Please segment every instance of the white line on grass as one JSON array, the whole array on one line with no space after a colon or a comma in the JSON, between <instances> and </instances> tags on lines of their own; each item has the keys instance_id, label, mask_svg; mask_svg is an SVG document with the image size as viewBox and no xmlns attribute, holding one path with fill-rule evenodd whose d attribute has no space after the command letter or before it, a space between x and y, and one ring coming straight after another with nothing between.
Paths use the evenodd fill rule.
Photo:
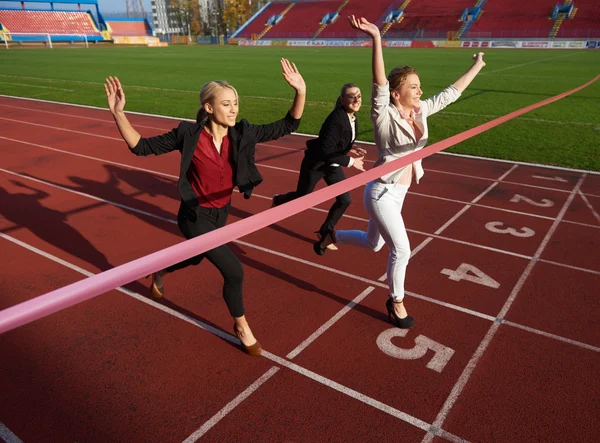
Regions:
<instances>
[{"instance_id":1,"label":"white line on grass","mask_svg":"<svg viewBox=\"0 0 600 443\"><path fill-rule=\"evenodd\" d=\"M36 88L47 89L58 90L68 92L74 92L74 90L68 89L59 88L43 86L26 84L16 83L14 83L2 81L0 83L5 84L20 86L24 86Z\"/></svg>"},{"instance_id":2,"label":"white line on grass","mask_svg":"<svg viewBox=\"0 0 600 443\"><path fill-rule=\"evenodd\" d=\"M487 75L505 71L533 64L540 63L573 56L579 54L576 52L568 54L549 58L540 59L520 64L510 66L506 68L498 69L497 70L485 71L478 75Z\"/></svg>"}]
</instances>

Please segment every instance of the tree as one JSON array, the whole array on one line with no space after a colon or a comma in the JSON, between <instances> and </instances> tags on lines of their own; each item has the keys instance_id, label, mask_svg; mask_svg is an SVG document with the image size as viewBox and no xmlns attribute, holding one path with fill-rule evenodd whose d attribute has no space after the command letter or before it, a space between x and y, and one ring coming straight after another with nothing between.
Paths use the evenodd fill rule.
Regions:
<instances>
[{"instance_id":1,"label":"tree","mask_svg":"<svg viewBox=\"0 0 600 443\"><path fill-rule=\"evenodd\" d=\"M237 29L249 19L253 13L253 6L255 7L257 2L255 1L255 5L252 5L252 0L225 0L223 6L223 20L227 28L230 33Z\"/></svg>"}]
</instances>

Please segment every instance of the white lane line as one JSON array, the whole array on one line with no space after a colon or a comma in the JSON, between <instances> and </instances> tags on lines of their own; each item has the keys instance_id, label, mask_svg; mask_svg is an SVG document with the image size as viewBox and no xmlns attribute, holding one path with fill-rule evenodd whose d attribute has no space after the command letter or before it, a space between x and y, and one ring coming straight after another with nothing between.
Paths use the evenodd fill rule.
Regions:
<instances>
[{"instance_id":1,"label":"white lane line","mask_svg":"<svg viewBox=\"0 0 600 443\"><path fill-rule=\"evenodd\" d=\"M24 443L20 439L1 422L0 423L0 438L1 438L7 443Z\"/></svg>"},{"instance_id":2,"label":"white lane line","mask_svg":"<svg viewBox=\"0 0 600 443\"><path fill-rule=\"evenodd\" d=\"M33 112L37 112L82 119L104 122L113 125L115 124L113 120L102 119L82 116L80 115L61 112L55 112L27 107L10 105L4 104L0 104L1 106ZM598 123L591 122L569 121L562 121L519 116L514 120L520 120L551 124L566 125L596 126ZM502 117L499 115L482 114L459 112L455 112L443 110L437 115L452 115L474 117L482 117L492 119ZM161 128L154 126L145 126L136 124L136 126L154 129L165 130L169 130L172 128ZM191 119L178 118L167 116L159 116L168 119L192 121ZM299 151L304 151L302 149L283 147L278 148ZM369 143L365 142L357 141L356 143ZM317 136L311 135L312 138ZM58 88L50 88L53 89L60 89Z\"/></svg>"},{"instance_id":3,"label":"white lane line","mask_svg":"<svg viewBox=\"0 0 600 443\"><path fill-rule=\"evenodd\" d=\"M229 413L240 404L276 373L278 372L280 368L273 366L264 374L253 383L206 422L197 430L182 442L185 443L193 443L197 441L211 429Z\"/></svg>"},{"instance_id":4,"label":"white lane line","mask_svg":"<svg viewBox=\"0 0 600 443\"><path fill-rule=\"evenodd\" d=\"M123 139L114 137L100 135L98 134L80 131L73 130L54 126L46 125L24 121L2 117L0 117L0 120L3 120L18 123L50 129L67 132L80 134L83 135L100 138L118 141L123 142Z\"/></svg>"},{"instance_id":5,"label":"white lane line","mask_svg":"<svg viewBox=\"0 0 600 443\"><path fill-rule=\"evenodd\" d=\"M282 366L357 400L424 430L429 430L431 426L423 421L352 389L320 375L269 352L263 349L262 356ZM144 303L213 334L223 339L239 345L239 340L228 333L187 316L127 289L118 286L115 290L130 296ZM15 238L0 232L0 237L4 239L86 276L90 276L94 274Z\"/></svg>"},{"instance_id":6,"label":"white lane line","mask_svg":"<svg viewBox=\"0 0 600 443\"><path fill-rule=\"evenodd\" d=\"M263 356L280 365L296 372L346 395L359 401L369 405L381 411L413 425L418 428L427 431L432 427L427 423L415 417L394 408L381 402L366 396L352 389L321 376L309 370L299 366L280 357L274 355L268 352L263 352Z\"/></svg>"},{"instance_id":7,"label":"white lane line","mask_svg":"<svg viewBox=\"0 0 600 443\"><path fill-rule=\"evenodd\" d=\"M47 89L58 90L68 92L74 92L74 90L68 89L58 88L45 86L33 85L28 84L16 83L1 81L0 83L4 84L20 86L25 86L35 88Z\"/></svg>"},{"instance_id":8,"label":"white lane line","mask_svg":"<svg viewBox=\"0 0 600 443\"><path fill-rule=\"evenodd\" d=\"M385 275L380 281L376 281L343 271L306 260L293 256L246 242L239 240L234 241L243 246L260 251L331 273L352 279L370 285L389 290L389 286L381 281L385 279ZM0 168L0 172L4 172L37 182L48 186L75 193L88 198L108 204L120 207L128 211L138 213L172 224L176 224L176 220L164 218L138 209L86 194L36 179L8 171ZM406 295L476 317L492 321L496 321L496 317L429 297L410 291L405 291ZM566 267L581 271L600 275L600 271L593 271L588 269L571 266L540 259L539 261ZM547 335L547 333L531 328L526 328L531 332L543 335ZM513 254L516 256L528 260L532 260L532 257ZM562 341L566 341L569 339L563 338ZM573 342L574 345L579 342ZM4 235L0 232L0 236ZM527 327L522 326L523 329ZM591 345L584 345L588 347Z\"/></svg>"},{"instance_id":9,"label":"white lane line","mask_svg":"<svg viewBox=\"0 0 600 443\"><path fill-rule=\"evenodd\" d=\"M0 136L0 139L3 139L49 150L105 163L166 177L178 180L177 176L143 168L133 166L90 156L75 153L37 144ZM482 249L522 258L532 258L529 256L487 246L475 244L465 241L459 240L411 229L407 229L408 232L414 233L434 238L471 246ZM25 179L39 182L49 186L54 186L60 189L86 196L89 194L82 194L74 190L37 179L0 168L0 170L6 173L18 176ZM344 214L343 217L365 222L369 219ZM431 241L426 239L423 243L415 248L415 252L411 256L415 254L427 244ZM263 196L254 192L253 197L271 200L271 197ZM309 210L326 213L327 211L317 207L313 207ZM600 228L592 225L587 225L576 222L562 221L569 223L577 224L594 228ZM559 266L572 267L572 266L561 264L557 262L550 262ZM596 271L580 268L585 271L594 273ZM121 206L119 203L110 202L116 206ZM385 274L381 277L380 281L385 280ZM533 214L522 213L525 215L537 216ZM464 203L466 202L456 201L458 203ZM125 208L132 210L132 208L126 207ZM147 216L152 214L144 213ZM436 198L434 195L430 198ZM481 207L487 207L482 204ZM502 210L498 208L491 209Z\"/></svg>"},{"instance_id":10,"label":"white lane line","mask_svg":"<svg viewBox=\"0 0 600 443\"><path fill-rule=\"evenodd\" d=\"M141 171L178 180L178 176L138 167L82 154L38 144L2 136L0 136L1 139L36 147L52 151L74 156L127 168L129 169ZM499 211L518 214L536 218L554 220L554 218L535 214L483 205L477 204L473 206L492 209ZM458 200L430 195L409 191L409 194L439 200L462 204L466 204L466 202ZM600 226L591 225L573 221L563 220L564 223L568 223L600 229ZM368 222L368 219L344 214L343 217L361 221ZM264 196L253 192L254 197L270 200L273 197ZM321 212L329 212L313 206L310 210ZM270 167L274 169L280 169L285 171L297 173L297 171ZM418 231L407 229L408 232L421 233Z\"/></svg>"},{"instance_id":11,"label":"white lane line","mask_svg":"<svg viewBox=\"0 0 600 443\"><path fill-rule=\"evenodd\" d=\"M586 197L581 191L578 191L578 193L584 201L587 206L590 210L598 222L599 224L600 222L600 216L595 210Z\"/></svg>"},{"instance_id":12,"label":"white lane line","mask_svg":"<svg viewBox=\"0 0 600 443\"><path fill-rule=\"evenodd\" d=\"M566 338L561 336L529 327L505 320L502 320L502 324L504 324L536 334L579 347L585 349L600 353L600 347L595 346L591 345L578 341Z\"/></svg>"},{"instance_id":13,"label":"white lane line","mask_svg":"<svg viewBox=\"0 0 600 443\"><path fill-rule=\"evenodd\" d=\"M441 428L443 425L449 413L468 382L480 359L494 337L497 331L500 326L501 322L493 322L489 330L465 368L437 416L433 424L433 428ZM579 180L572 191L569 197L563 206L557 218L549 229L546 235L542 240L534 256L536 259L540 257L545 248L571 203L586 177L585 173ZM504 319L506 315L531 272L537 261L532 259L511 292L507 300L497 316L500 321ZM432 433L428 433L423 440L423 443L430 443L435 437Z\"/></svg>"},{"instance_id":14,"label":"white lane line","mask_svg":"<svg viewBox=\"0 0 600 443\"><path fill-rule=\"evenodd\" d=\"M117 141L124 143L122 139L123 138L107 136L86 132L35 123L19 120L0 117L0 119L20 123L26 125L30 125L42 127L49 129L53 129L65 132L70 132L95 137ZM457 176L473 179L488 181L495 181L495 179L450 172L446 171L424 168L428 172L432 172ZM565 190L547 187L538 186L509 181L503 183L514 184L521 186L536 188L547 190L555 190L561 192L570 192ZM300 171L283 168L257 163L258 166L298 174ZM3 138L17 142L21 142L20 140L3 137ZM520 165L520 162L507 162L513 165ZM275 147L275 145L269 145Z\"/></svg>"},{"instance_id":15,"label":"white lane line","mask_svg":"<svg viewBox=\"0 0 600 443\"><path fill-rule=\"evenodd\" d=\"M34 109L26 107L22 107L4 104L0 104L1 107L5 107L10 108L24 110L41 113L81 119L100 122L110 124L114 129L115 125L114 120L110 120L71 114L56 112L38 109ZM136 123L135 125L136 127L168 131L172 128L160 128L156 126L149 126L143 125Z\"/></svg>"},{"instance_id":16,"label":"white lane line","mask_svg":"<svg viewBox=\"0 0 600 443\"><path fill-rule=\"evenodd\" d=\"M325 332L347 313L357 305L369 294L376 288L372 286L369 286L354 299L315 331L315 332L289 353L286 357L290 360L297 356L301 352Z\"/></svg>"},{"instance_id":17,"label":"white lane line","mask_svg":"<svg viewBox=\"0 0 600 443\"><path fill-rule=\"evenodd\" d=\"M443 151L438 154L445 156L451 156L468 159L480 160L484 162L516 164L525 166L555 170L561 171L592 174L595 175L600 175L600 171L595 171L578 169L518 161L490 158L480 156L455 153ZM0 94L0 97L16 100L46 103L71 107L98 110L106 112L108 108L103 108L95 106L85 105L38 99ZM187 121L193 122L194 120L185 118L162 115L138 112L134 111L127 111L128 114L164 119L168 120ZM314 138L318 135L298 132L293 132L293 136ZM374 142L362 141L359 140L355 143L374 146Z\"/></svg>"}]
</instances>

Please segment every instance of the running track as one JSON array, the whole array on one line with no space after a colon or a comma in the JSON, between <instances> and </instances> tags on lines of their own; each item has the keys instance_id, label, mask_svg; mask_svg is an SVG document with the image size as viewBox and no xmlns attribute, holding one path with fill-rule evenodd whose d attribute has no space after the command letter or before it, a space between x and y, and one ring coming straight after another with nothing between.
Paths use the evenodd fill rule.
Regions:
<instances>
[{"instance_id":1,"label":"running track","mask_svg":"<svg viewBox=\"0 0 600 443\"><path fill-rule=\"evenodd\" d=\"M407 278L407 307L416 320L416 327L404 332L387 323L385 275L387 252L374 253L345 246L320 258L312 251L313 232L321 223L330 204L322 204L231 244L245 266L245 298L248 319L266 351L262 359L243 355L231 334L232 323L221 297L221 278L209 262L166 278L166 297L159 301L148 298L147 281L135 282L0 336L0 437L6 441L383 441L596 441L600 402L600 303L600 175L589 173L437 154L424 160L426 176L408 195L404 212L413 251ZM0 97L0 266L0 310L182 241L176 226L178 155L140 158L129 154L106 110ZM249 201L235 194L230 223L267 209L273 193L294 189L306 137L291 136L257 147L257 160L265 180ZM361 188L352 192L353 203L338 228L366 228ZM129 117L144 136L171 129L175 120L133 114Z\"/></svg>"}]
</instances>

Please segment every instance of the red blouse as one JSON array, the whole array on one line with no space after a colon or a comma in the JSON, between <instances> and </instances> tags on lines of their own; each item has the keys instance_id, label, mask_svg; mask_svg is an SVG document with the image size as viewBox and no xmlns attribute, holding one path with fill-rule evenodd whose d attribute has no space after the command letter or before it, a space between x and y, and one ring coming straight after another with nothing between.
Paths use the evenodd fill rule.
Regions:
<instances>
[{"instance_id":1,"label":"red blouse","mask_svg":"<svg viewBox=\"0 0 600 443\"><path fill-rule=\"evenodd\" d=\"M187 172L187 177L193 189L198 197L199 205L203 207L209 207L220 208L224 206L230 201L234 185L232 160L230 153L230 144L229 137L225 136L222 141L220 154L215 145L212 136L204 128L200 135L191 164Z\"/></svg>"}]
</instances>

